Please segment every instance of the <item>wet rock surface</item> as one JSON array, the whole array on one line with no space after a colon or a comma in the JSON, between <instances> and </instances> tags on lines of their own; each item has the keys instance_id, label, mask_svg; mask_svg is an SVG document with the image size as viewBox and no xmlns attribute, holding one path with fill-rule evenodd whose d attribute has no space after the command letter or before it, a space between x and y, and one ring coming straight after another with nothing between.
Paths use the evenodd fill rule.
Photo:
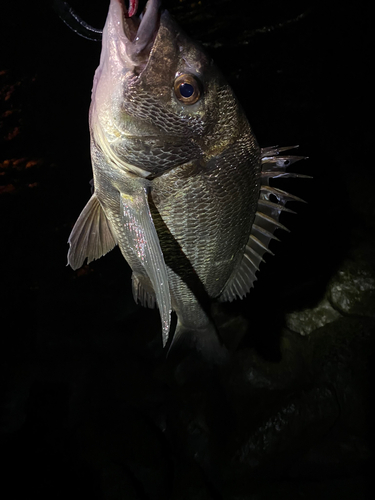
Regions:
<instances>
[{"instance_id":1,"label":"wet rock surface","mask_svg":"<svg viewBox=\"0 0 375 500\"><path fill-rule=\"evenodd\" d=\"M308 200L308 205L296 204L297 217L287 215L282 222L292 230L271 248L276 254L261 270L258 283L246 300L214 307L219 327L232 353L229 362L212 368L190 350L167 358L162 348L158 312L136 307L131 296L130 271L117 250L76 272L65 266L68 234L90 194L91 176L87 116L93 74L98 62L100 46L76 37L57 19L47 2L2 7L0 84L1 326L1 443L5 498L34 495L43 498L228 500L290 498L372 498L371 487L374 407L372 402L373 342L375 327L375 206L372 194L375 186L370 133L357 111L366 108L366 60L370 16L356 4L286 3L267 2L244 14L241 2L165 2L186 29L206 46L235 89L262 146L301 143L300 152L311 158L293 169L315 179L278 182L277 186ZM83 18L95 26L103 25L108 3L71 2Z\"/></svg>"}]
</instances>

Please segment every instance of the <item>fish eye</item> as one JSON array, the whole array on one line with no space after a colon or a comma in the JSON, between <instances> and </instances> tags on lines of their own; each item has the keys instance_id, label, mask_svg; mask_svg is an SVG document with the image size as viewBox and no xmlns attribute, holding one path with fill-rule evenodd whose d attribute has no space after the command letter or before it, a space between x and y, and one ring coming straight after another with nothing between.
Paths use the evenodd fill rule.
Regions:
<instances>
[{"instance_id":1,"label":"fish eye","mask_svg":"<svg viewBox=\"0 0 375 500\"><path fill-rule=\"evenodd\" d=\"M197 102L201 96L202 92L201 88L201 84L197 78L191 74L182 74L175 79L174 85L174 89L177 99L184 104L190 105Z\"/></svg>"}]
</instances>

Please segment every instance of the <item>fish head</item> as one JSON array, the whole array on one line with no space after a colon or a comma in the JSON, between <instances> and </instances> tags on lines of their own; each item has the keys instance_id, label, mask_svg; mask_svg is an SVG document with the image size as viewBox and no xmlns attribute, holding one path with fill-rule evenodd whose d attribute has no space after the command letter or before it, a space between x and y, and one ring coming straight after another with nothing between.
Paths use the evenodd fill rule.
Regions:
<instances>
[{"instance_id":1,"label":"fish head","mask_svg":"<svg viewBox=\"0 0 375 500\"><path fill-rule=\"evenodd\" d=\"M90 112L90 127L93 142L119 167L146 178L153 178L178 165L191 162L203 163L232 143L241 132L246 121L234 95L224 78L204 49L185 34L167 11L161 9L160 0L148 0L144 12L138 17L130 17L122 0L111 0L109 11L103 33L102 48L100 64L95 74Z\"/></svg>"}]
</instances>

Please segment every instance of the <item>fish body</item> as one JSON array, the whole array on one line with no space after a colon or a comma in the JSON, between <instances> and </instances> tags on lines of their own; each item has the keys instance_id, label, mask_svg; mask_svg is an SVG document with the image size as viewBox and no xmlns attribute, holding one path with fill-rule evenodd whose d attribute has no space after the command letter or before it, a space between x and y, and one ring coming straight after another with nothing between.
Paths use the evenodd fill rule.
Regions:
<instances>
[{"instance_id":1,"label":"fish body","mask_svg":"<svg viewBox=\"0 0 375 500\"><path fill-rule=\"evenodd\" d=\"M301 157L280 156L277 148L260 149L245 115L226 80L203 49L183 32L167 11L161 11L159 0L149 0L140 18L130 17L122 1L112 0L103 33L101 60L94 78L90 111L91 153L95 187L93 195L81 214L71 234L68 261L74 269L105 254L117 244L133 271L132 280L135 300L147 306L158 306L162 320L163 344L167 344L172 309L176 312L178 320L174 338L192 337L200 350L218 350L215 328L208 313L211 300L232 300L246 295L256 279L256 272L276 228L280 226L278 218L287 201L296 198L269 186L269 178L294 175L285 173L285 165ZM277 202L269 201L272 194Z\"/></svg>"}]
</instances>

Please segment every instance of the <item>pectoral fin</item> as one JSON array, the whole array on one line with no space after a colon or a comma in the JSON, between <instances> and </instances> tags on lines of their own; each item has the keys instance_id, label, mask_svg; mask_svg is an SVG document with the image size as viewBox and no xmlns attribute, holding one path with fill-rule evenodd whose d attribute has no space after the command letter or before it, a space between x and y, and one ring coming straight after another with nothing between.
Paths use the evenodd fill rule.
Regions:
<instances>
[{"instance_id":1,"label":"pectoral fin","mask_svg":"<svg viewBox=\"0 0 375 500\"><path fill-rule=\"evenodd\" d=\"M93 194L81 213L73 228L68 241L70 247L68 253L68 263L74 270L80 268L87 257L87 263L99 258L107 253L114 248L116 242L108 220L95 194Z\"/></svg>"},{"instance_id":2,"label":"pectoral fin","mask_svg":"<svg viewBox=\"0 0 375 500\"><path fill-rule=\"evenodd\" d=\"M168 339L171 317L171 300L166 266L160 245L158 235L153 221L148 202L147 189L145 186L140 186L139 189L131 194L121 194L121 198L122 210L124 218L125 231L129 246L133 250L138 261L142 266L146 274L150 280L154 291L162 322L162 331L163 345L165 345Z\"/></svg>"}]
</instances>

